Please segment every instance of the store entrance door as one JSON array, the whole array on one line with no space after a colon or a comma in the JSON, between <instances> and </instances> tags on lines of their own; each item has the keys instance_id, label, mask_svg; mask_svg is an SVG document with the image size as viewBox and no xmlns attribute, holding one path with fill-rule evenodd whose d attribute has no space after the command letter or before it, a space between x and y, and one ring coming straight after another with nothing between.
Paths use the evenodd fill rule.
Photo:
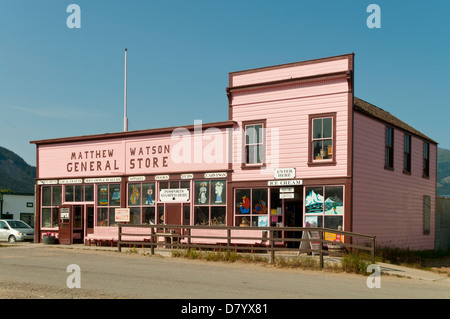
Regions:
<instances>
[{"instance_id":1,"label":"store entrance door","mask_svg":"<svg viewBox=\"0 0 450 319\"><path fill-rule=\"evenodd\" d=\"M165 209L166 207L166 224L171 225L182 225L182 204L180 203L167 203Z\"/></svg>"},{"instance_id":2,"label":"store entrance door","mask_svg":"<svg viewBox=\"0 0 450 319\"><path fill-rule=\"evenodd\" d=\"M285 225L288 227L302 227L303 223L303 202L300 200L288 200L284 199L284 207ZM286 232L286 238L302 238L302 232ZM299 247L299 242L288 242L288 247L296 248Z\"/></svg>"},{"instance_id":3,"label":"store entrance door","mask_svg":"<svg viewBox=\"0 0 450 319\"><path fill-rule=\"evenodd\" d=\"M58 240L59 238L59 243L63 245L69 245L73 243L72 228L73 228L72 213L72 206L70 205L63 205L59 206L59 233Z\"/></svg>"}]
</instances>

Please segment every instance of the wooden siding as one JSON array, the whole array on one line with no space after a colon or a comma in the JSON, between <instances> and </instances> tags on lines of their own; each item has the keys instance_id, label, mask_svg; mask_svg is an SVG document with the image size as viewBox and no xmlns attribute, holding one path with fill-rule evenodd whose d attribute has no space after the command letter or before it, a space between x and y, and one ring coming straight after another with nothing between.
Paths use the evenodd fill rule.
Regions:
<instances>
[{"instance_id":1,"label":"wooden siding","mask_svg":"<svg viewBox=\"0 0 450 319\"><path fill-rule=\"evenodd\" d=\"M232 111L232 120L237 121L233 142L233 181L273 179L273 168L296 168L296 178L348 177L347 164L348 110L348 83L346 77L342 78L264 88L242 90L232 93L231 103ZM308 149L309 145L308 136L309 115L325 113L336 112L336 164L328 166L308 166ZM242 121L266 120L266 126L266 166L260 169L241 169L242 155Z\"/></svg>"},{"instance_id":2,"label":"wooden siding","mask_svg":"<svg viewBox=\"0 0 450 319\"><path fill-rule=\"evenodd\" d=\"M352 231L376 236L377 245L416 249L434 249L435 227L436 164L436 144L430 143L430 178L422 178L423 148L423 139L415 136L411 136L411 174L403 174L403 161L404 131L394 128L394 170L388 170L384 168L385 160L385 124L355 111L354 117L353 198L353 226ZM431 196L431 230L429 235L423 235L423 195Z\"/></svg>"},{"instance_id":3,"label":"wooden siding","mask_svg":"<svg viewBox=\"0 0 450 319\"><path fill-rule=\"evenodd\" d=\"M342 56L330 61L309 61L312 63L306 63L290 64L260 69L237 72L230 74L232 78L231 86L239 86L257 83L261 83L296 78L314 76L324 74L344 71L348 70L348 56Z\"/></svg>"}]
</instances>

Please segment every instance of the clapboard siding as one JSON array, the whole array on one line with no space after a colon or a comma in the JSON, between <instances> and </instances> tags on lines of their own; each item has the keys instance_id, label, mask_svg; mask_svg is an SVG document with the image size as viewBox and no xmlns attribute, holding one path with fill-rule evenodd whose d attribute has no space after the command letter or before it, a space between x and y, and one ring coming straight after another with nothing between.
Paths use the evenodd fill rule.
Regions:
<instances>
[{"instance_id":1,"label":"clapboard siding","mask_svg":"<svg viewBox=\"0 0 450 319\"><path fill-rule=\"evenodd\" d=\"M361 114L356 111L354 115L353 200L353 231L377 236L377 245L417 249L434 249L435 220L436 170L436 144L430 144L430 178L422 178L423 144L424 140L412 135L411 175L403 173L403 160L404 132L399 129L394 129L394 170L388 170L384 168L385 142L385 124ZM431 231L429 235L423 235L423 195L431 196Z\"/></svg>"},{"instance_id":2,"label":"clapboard siding","mask_svg":"<svg viewBox=\"0 0 450 319\"><path fill-rule=\"evenodd\" d=\"M232 86L239 86L251 84L275 81L293 78L305 77L336 72L345 71L348 69L348 60L347 56L330 61L317 61L317 63L312 63L304 64L306 63L289 64L282 66L278 66L275 68L269 68L231 73L232 77Z\"/></svg>"},{"instance_id":3,"label":"clapboard siding","mask_svg":"<svg viewBox=\"0 0 450 319\"><path fill-rule=\"evenodd\" d=\"M273 168L295 167L297 178L339 177L348 175L347 168L348 111L348 85L347 78L342 78L281 86L237 91L232 94L231 102L232 112L232 120L237 122L238 127L235 131L233 143L233 181L273 179ZM309 116L322 113L336 113L336 166L308 166L308 142ZM242 121L266 120L266 169L241 169L242 149L242 136L243 132Z\"/></svg>"}]
</instances>

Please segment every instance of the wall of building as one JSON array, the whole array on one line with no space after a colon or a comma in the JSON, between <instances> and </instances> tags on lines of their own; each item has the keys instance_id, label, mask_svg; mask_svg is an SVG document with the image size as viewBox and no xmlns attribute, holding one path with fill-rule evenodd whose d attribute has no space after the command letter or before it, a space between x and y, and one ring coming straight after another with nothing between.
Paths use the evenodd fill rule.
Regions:
<instances>
[{"instance_id":1,"label":"wall of building","mask_svg":"<svg viewBox=\"0 0 450 319\"><path fill-rule=\"evenodd\" d=\"M450 198L446 197L436 197L436 239L435 250L442 250L446 251L450 250Z\"/></svg>"},{"instance_id":2,"label":"wall of building","mask_svg":"<svg viewBox=\"0 0 450 319\"><path fill-rule=\"evenodd\" d=\"M34 195L28 194L2 194L1 214L0 218L5 218L5 215L12 215L12 219L22 220L26 222L32 226L34 225L35 201Z\"/></svg>"},{"instance_id":3,"label":"wall of building","mask_svg":"<svg viewBox=\"0 0 450 319\"><path fill-rule=\"evenodd\" d=\"M416 249L433 249L435 235L436 161L437 148L435 144L430 143L430 178L422 178L423 152L423 140L412 135L411 174L403 174L403 157L404 135L402 130L394 129L394 170L385 169L385 123L356 112L354 116L353 183L353 231L377 236L376 241L377 245ZM424 194L431 197L431 228L429 234L423 234L424 222Z\"/></svg>"},{"instance_id":4,"label":"wall of building","mask_svg":"<svg viewBox=\"0 0 450 319\"><path fill-rule=\"evenodd\" d=\"M345 72L349 70L349 56L344 56L332 61L324 61L320 60L303 65L290 65L239 72L230 74L231 98L230 96L231 120L238 122L233 141L233 181L273 179L273 168L287 168L296 167L296 178L325 178L343 176L348 176L347 157L349 115L349 83ZM336 164L327 166L314 166L308 165L309 131L309 115L336 112ZM265 136L265 166L258 169L243 169L241 164L243 160L243 145L242 132L244 128L242 122L264 120L266 125ZM305 77L334 74L334 72L343 72L341 76L320 79L314 78L299 82L293 80ZM285 82L259 86L261 82L289 80ZM238 88L241 84L249 87Z\"/></svg>"}]
</instances>

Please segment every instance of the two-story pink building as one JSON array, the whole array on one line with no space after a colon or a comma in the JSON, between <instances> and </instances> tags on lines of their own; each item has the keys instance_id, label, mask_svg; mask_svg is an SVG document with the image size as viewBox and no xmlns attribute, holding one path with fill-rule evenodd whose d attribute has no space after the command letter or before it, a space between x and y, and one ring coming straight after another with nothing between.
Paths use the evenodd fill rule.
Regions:
<instances>
[{"instance_id":1,"label":"two-story pink building","mask_svg":"<svg viewBox=\"0 0 450 319\"><path fill-rule=\"evenodd\" d=\"M37 147L37 183L36 240L47 232L59 233L59 207L72 208L72 242L83 241L88 234L95 234L99 228L116 227L115 208L130 208L130 223L139 224L219 225L278 226L321 226L377 236L377 244L422 249L434 249L437 143L380 108L354 97L354 54L340 56L229 73L228 101L229 120L207 124L197 121L188 126L35 141Z\"/></svg>"}]
</instances>

